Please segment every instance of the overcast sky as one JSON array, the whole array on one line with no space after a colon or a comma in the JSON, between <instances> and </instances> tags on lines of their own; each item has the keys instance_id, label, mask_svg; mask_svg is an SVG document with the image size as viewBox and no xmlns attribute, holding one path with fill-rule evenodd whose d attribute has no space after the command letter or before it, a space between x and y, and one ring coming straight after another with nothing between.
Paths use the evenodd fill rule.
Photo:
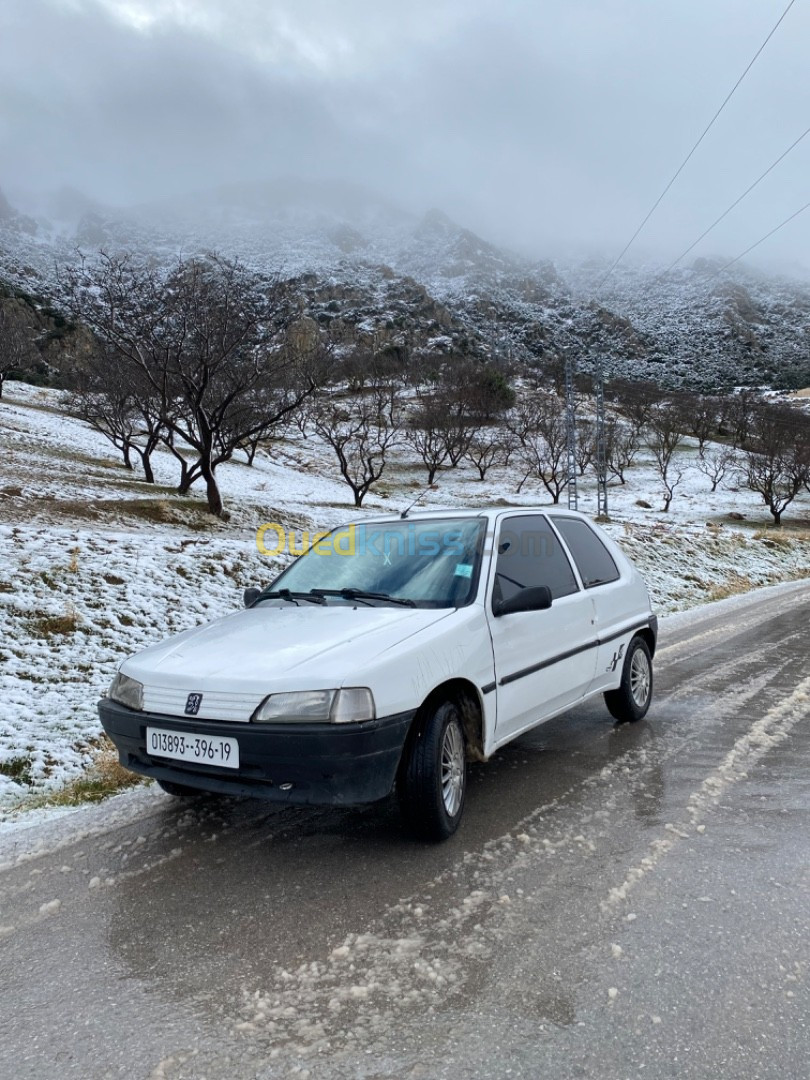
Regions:
<instances>
[{"instance_id":1,"label":"overcast sky","mask_svg":"<svg viewBox=\"0 0 810 1080\"><path fill-rule=\"evenodd\" d=\"M11 193L70 184L102 200L121 204L217 183L287 174L358 181L416 212L435 206L490 238L552 256L565 245L617 254L784 9L788 0L339 0L0 0L0 187ZM637 250L678 254L810 124L810 0L798 0L638 243ZM700 253L734 256L810 198L810 136L702 246ZM810 264L810 210L761 249L761 256Z\"/></svg>"}]
</instances>

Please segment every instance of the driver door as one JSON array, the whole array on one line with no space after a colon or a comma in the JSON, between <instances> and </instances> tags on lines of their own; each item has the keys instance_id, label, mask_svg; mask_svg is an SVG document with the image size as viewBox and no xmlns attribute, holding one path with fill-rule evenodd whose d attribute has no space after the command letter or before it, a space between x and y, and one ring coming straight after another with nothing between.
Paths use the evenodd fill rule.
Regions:
<instances>
[{"instance_id":1,"label":"driver door","mask_svg":"<svg viewBox=\"0 0 810 1080\"><path fill-rule=\"evenodd\" d=\"M557 536L543 514L523 514L500 519L495 550L495 567L488 587L487 608L494 653L497 694L496 738L499 743L583 698L594 677L597 655L595 617L591 599L583 589ZM545 610L516 613L495 617L492 603L513 596L520 588L546 585L552 593L552 606Z\"/></svg>"}]
</instances>

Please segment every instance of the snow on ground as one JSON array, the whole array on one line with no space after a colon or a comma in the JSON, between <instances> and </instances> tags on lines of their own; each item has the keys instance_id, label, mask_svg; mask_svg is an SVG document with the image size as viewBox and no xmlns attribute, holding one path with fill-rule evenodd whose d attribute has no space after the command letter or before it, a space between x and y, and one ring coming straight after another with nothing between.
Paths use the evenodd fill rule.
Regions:
<instances>
[{"instance_id":1,"label":"snow on ground","mask_svg":"<svg viewBox=\"0 0 810 1080\"><path fill-rule=\"evenodd\" d=\"M288 530L327 529L356 516L347 487L337 479L331 458L313 441L291 436L280 439L252 467L231 463L218 470L230 521L218 522L207 514L198 492L186 499L175 495L176 464L168 453L155 454L156 486L147 485L123 468L118 454L104 438L59 412L59 393L11 383L0 406L0 816L31 794L53 791L88 768L101 742L96 702L124 657L163 637L237 608L244 586L270 581L287 557L261 557L254 540L259 524L278 521ZM611 532L646 575L657 611L673 612L754 587L810 574L810 501L806 497L787 513L786 530L768 530L766 516L752 493L723 491L711 496L705 478L693 470L676 495L670 514L662 514L654 474L643 462L628 471L628 485L611 488ZM419 506L545 504L549 497L527 484L517 496L515 471L493 473L482 483L469 469L444 472ZM422 494L425 472L402 452L361 513L400 510ZM596 500L592 481L582 484L580 509L594 513ZM694 448L682 453L684 464L695 457ZM728 519L729 512L745 515L741 522Z\"/></svg>"}]
</instances>

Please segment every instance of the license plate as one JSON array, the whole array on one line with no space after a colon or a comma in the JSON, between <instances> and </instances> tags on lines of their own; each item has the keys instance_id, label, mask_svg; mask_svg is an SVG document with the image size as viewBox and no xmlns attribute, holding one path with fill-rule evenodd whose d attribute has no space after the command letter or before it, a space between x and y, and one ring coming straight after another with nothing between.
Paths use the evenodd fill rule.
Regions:
<instances>
[{"instance_id":1,"label":"license plate","mask_svg":"<svg viewBox=\"0 0 810 1080\"><path fill-rule=\"evenodd\" d=\"M229 768L239 768L239 747L236 738L184 733L156 728L146 727L146 750L150 755L169 758L199 764L206 764Z\"/></svg>"}]
</instances>

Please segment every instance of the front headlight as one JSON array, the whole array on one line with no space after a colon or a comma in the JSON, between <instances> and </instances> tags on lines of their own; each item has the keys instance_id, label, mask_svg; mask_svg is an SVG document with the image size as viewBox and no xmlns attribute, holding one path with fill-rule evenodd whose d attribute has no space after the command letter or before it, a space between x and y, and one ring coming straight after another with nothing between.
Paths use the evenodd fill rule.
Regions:
<instances>
[{"instance_id":1,"label":"front headlight","mask_svg":"<svg viewBox=\"0 0 810 1080\"><path fill-rule=\"evenodd\" d=\"M114 678L108 692L108 697L115 702L135 710L141 711L143 707L143 684L119 672Z\"/></svg>"},{"instance_id":2,"label":"front headlight","mask_svg":"<svg viewBox=\"0 0 810 1080\"><path fill-rule=\"evenodd\" d=\"M373 720L376 714L372 692L367 688L349 688L339 690L305 691L271 694L262 703L251 718L253 723L346 723Z\"/></svg>"}]
</instances>

